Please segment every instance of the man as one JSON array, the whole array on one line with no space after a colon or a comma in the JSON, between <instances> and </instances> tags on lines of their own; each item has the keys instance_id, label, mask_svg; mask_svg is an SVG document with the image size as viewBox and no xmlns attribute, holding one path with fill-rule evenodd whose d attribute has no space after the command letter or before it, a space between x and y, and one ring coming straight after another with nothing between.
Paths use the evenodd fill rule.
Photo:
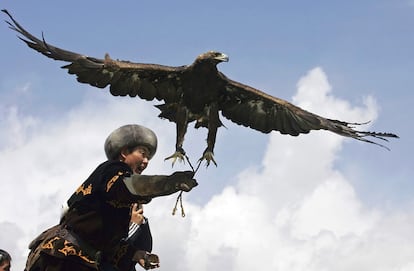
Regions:
<instances>
[{"instance_id":1,"label":"man","mask_svg":"<svg viewBox=\"0 0 414 271\"><path fill-rule=\"evenodd\" d=\"M11 258L10 254L6 251L2 249L0 249L0 271L10 271L11 265Z\"/></svg>"},{"instance_id":2,"label":"man","mask_svg":"<svg viewBox=\"0 0 414 271\"><path fill-rule=\"evenodd\" d=\"M105 152L108 160L98 166L68 200L68 210L63 216L59 224L45 231L29 245L31 250L26 265L26 271L51 271L58 270L62 271L77 270L81 271L92 270L128 270L135 261L146 269L158 267L158 257L142 250L138 250L124 239L127 238L130 219L130 206L134 203L148 203L152 198L170 194L180 191L189 191L197 185L192 172L176 172L169 176L162 175L148 176L141 174L157 150L157 138L153 131L140 125L125 125L112 132L105 141Z\"/></svg>"}]
</instances>

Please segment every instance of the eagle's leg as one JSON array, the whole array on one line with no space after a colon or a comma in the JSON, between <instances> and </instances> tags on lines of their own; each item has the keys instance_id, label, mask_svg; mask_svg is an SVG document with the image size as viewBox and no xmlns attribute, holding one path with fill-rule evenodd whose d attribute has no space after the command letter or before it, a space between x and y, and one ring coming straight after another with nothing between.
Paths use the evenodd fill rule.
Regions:
<instances>
[{"instance_id":1,"label":"eagle's leg","mask_svg":"<svg viewBox=\"0 0 414 271\"><path fill-rule=\"evenodd\" d=\"M199 160L199 162L201 162L205 159L207 168L210 164L210 162L213 162L216 167L218 165L214 159L214 146L215 144L218 127L222 126L221 125L221 122L219 118L218 109L218 105L214 104L210 106L208 114L209 118L208 119L208 129L207 144L207 148L204 150L203 155Z\"/></svg>"},{"instance_id":2,"label":"eagle's leg","mask_svg":"<svg viewBox=\"0 0 414 271\"><path fill-rule=\"evenodd\" d=\"M173 159L172 161L172 165L173 167L177 159L181 162L183 162L185 157L185 152L183 148L183 144L185 135L187 130L188 122L188 112L187 108L183 107L177 107L176 118L175 117L176 127L176 151L170 156L164 159L166 160Z\"/></svg>"}]
</instances>

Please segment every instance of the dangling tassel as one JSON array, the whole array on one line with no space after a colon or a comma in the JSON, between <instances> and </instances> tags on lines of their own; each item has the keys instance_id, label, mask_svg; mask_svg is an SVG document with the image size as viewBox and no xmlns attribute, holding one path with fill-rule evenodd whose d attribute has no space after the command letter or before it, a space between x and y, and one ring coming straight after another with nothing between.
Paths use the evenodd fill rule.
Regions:
<instances>
[{"instance_id":1,"label":"dangling tassel","mask_svg":"<svg viewBox=\"0 0 414 271\"><path fill-rule=\"evenodd\" d=\"M184 191L181 191L178 196L174 207L172 213L172 215L175 215L177 208L178 202L180 202L181 214L182 217L185 217L184 206L183 208L182 197L182 192Z\"/></svg>"},{"instance_id":2,"label":"dangling tassel","mask_svg":"<svg viewBox=\"0 0 414 271\"><path fill-rule=\"evenodd\" d=\"M172 213L172 215L175 215L177 208L178 202L180 202L181 214L182 217L184 217L186 216L184 210L182 199L182 195L183 191L180 191L179 195L178 196L174 207ZM194 168L191 163L187 155L185 155L185 157L189 165L194 173L195 174L198 170L200 166L201 162L200 160L199 162L196 169L194 171Z\"/></svg>"}]
</instances>

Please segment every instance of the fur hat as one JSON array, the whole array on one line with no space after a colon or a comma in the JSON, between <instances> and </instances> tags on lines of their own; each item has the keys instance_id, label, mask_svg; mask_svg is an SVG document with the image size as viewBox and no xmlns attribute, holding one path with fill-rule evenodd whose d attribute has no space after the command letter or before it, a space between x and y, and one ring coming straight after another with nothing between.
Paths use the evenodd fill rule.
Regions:
<instances>
[{"instance_id":1,"label":"fur hat","mask_svg":"<svg viewBox=\"0 0 414 271\"><path fill-rule=\"evenodd\" d=\"M109 160L117 160L123 148L131 148L139 146L144 146L148 148L150 153L148 158L151 159L155 153L157 148L157 137L153 131L143 126L135 124L128 124L120 127L112 132L107 138L105 142L104 147L106 155Z\"/></svg>"}]
</instances>

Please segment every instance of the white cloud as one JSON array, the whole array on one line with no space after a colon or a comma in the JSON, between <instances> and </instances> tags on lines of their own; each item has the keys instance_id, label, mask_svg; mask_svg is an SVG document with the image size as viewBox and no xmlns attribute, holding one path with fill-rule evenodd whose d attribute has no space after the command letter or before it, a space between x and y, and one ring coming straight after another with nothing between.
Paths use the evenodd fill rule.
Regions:
<instances>
[{"instance_id":1,"label":"white cloud","mask_svg":"<svg viewBox=\"0 0 414 271\"><path fill-rule=\"evenodd\" d=\"M184 205L188 217L170 216L175 200L174 196L154 200L146 207L155 240L154 249L161 257L161 270L292 270L395 270L404 271L414 269L414 236L412 229L414 213L406 211L373 209L366 207L358 197L346 176L335 168L336 158L340 153L344 138L321 130L297 137L283 136L277 133L271 133L264 158L256 166L239 173L237 183L218 192L207 204L200 206L185 200ZM23 269L27 243L44 228L57 222L61 204L104 157L102 148L104 139L115 127L138 120L156 131L160 141L157 158L152 161L147 173L171 172L170 164L163 161L163 156L171 153L175 137L173 124L153 118L157 110L146 103L131 99L100 98L96 96L86 97L84 103L51 122L22 115L17 108L8 111L9 121L2 123L8 148L2 147L0 153L1 174L3 178L0 203L2 207L0 225L0 240L11 249L14 256L14 269ZM321 68L315 68L299 80L297 93L294 98L295 103L327 117L351 120L376 119L377 109L374 99L367 97L362 107L355 107L333 96L326 76ZM221 162L218 169L231 166L231 157L220 157ZM191 139L187 139L187 152L191 152ZM197 190L203 190L201 179ZM239 153L247 158L249 154Z\"/></svg>"},{"instance_id":2,"label":"white cloud","mask_svg":"<svg viewBox=\"0 0 414 271\"><path fill-rule=\"evenodd\" d=\"M0 148L12 148L17 147L22 144L28 139L26 138L30 133L31 128L35 126L37 121L34 117L28 116L29 117L21 116L19 110L16 106L4 107L0 107L1 111L0 118L0 127L2 131L7 131L7 132L0 134Z\"/></svg>"}]
</instances>

